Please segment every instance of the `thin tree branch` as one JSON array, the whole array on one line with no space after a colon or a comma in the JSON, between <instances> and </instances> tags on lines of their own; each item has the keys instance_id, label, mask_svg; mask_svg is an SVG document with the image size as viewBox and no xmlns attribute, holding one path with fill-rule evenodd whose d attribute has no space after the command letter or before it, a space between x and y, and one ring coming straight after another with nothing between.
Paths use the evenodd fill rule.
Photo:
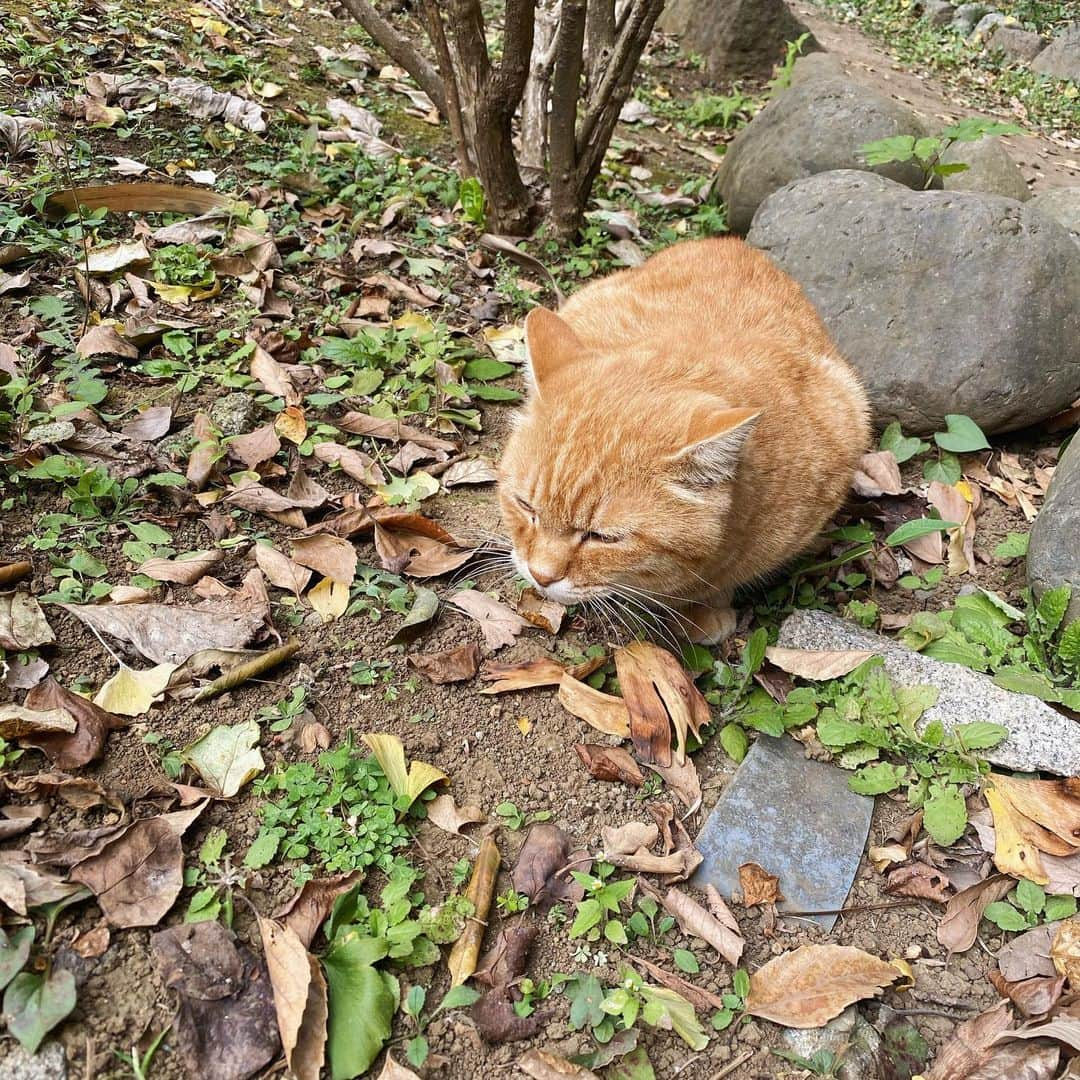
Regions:
<instances>
[{"instance_id":1,"label":"thin tree branch","mask_svg":"<svg viewBox=\"0 0 1080 1080\"><path fill-rule=\"evenodd\" d=\"M394 62L404 68L429 97L443 116L448 116L447 98L439 74L429 60L412 45L404 33L380 15L368 0L342 0L343 5Z\"/></svg>"},{"instance_id":2,"label":"thin tree branch","mask_svg":"<svg viewBox=\"0 0 1080 1080\"><path fill-rule=\"evenodd\" d=\"M452 5L451 27L453 31L462 68L469 76L475 87L475 92L479 93L490 77L491 67L487 49L484 19L480 0L453 0Z\"/></svg>"},{"instance_id":3,"label":"thin tree branch","mask_svg":"<svg viewBox=\"0 0 1080 1080\"><path fill-rule=\"evenodd\" d=\"M465 136L456 74L446 36L441 13L435 0L422 0L422 7L430 39L433 45L446 96L447 109L445 113L455 145L462 176L474 176L475 168Z\"/></svg>"},{"instance_id":4,"label":"thin tree branch","mask_svg":"<svg viewBox=\"0 0 1080 1080\"><path fill-rule=\"evenodd\" d=\"M657 19L664 6L665 0L633 0L625 15L603 76L588 102L576 143L579 156L601 141L594 138L594 133L601 118L609 111L609 106L617 94L621 99L618 103L620 109L629 91L634 71Z\"/></svg>"},{"instance_id":5,"label":"thin tree branch","mask_svg":"<svg viewBox=\"0 0 1080 1080\"><path fill-rule=\"evenodd\" d=\"M593 88L600 79L616 37L616 23L615 0L588 0L587 13L585 51L589 90Z\"/></svg>"}]
</instances>

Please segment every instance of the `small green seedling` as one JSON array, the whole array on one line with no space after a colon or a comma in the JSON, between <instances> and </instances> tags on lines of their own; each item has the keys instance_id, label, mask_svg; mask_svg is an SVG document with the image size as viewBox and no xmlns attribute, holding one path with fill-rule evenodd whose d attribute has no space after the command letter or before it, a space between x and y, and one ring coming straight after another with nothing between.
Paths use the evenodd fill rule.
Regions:
<instances>
[{"instance_id":1,"label":"small green seedling","mask_svg":"<svg viewBox=\"0 0 1080 1080\"><path fill-rule=\"evenodd\" d=\"M515 914L527 910L529 903L528 897L518 893L511 888L496 898L496 903L500 911L505 915Z\"/></svg>"},{"instance_id":2,"label":"small green seedling","mask_svg":"<svg viewBox=\"0 0 1080 1080\"><path fill-rule=\"evenodd\" d=\"M576 916L569 932L571 938L585 936L589 942L599 941L602 933L604 938L613 944L625 946L629 941L626 926L621 916L621 903L633 889L635 883L632 878L618 881L607 881L615 867L602 862L597 865L596 875L580 871L571 871L572 877L585 889L586 897L576 905Z\"/></svg>"},{"instance_id":3,"label":"small green seedling","mask_svg":"<svg viewBox=\"0 0 1080 1080\"><path fill-rule=\"evenodd\" d=\"M1003 930L1014 932L1027 930L1041 923L1048 923L1071 917L1077 913L1077 898L1072 895L1048 895L1040 885L1022 878L1009 894L1006 901L999 901L989 904L984 912L984 917Z\"/></svg>"},{"instance_id":4,"label":"small green seedling","mask_svg":"<svg viewBox=\"0 0 1080 1080\"><path fill-rule=\"evenodd\" d=\"M733 986L731 991L721 996L723 1008L714 1013L711 1019L711 1027L717 1031L722 1031L728 1028L740 1014L745 1014L746 999L750 991L750 982L749 975L746 970L740 968L735 971L733 978Z\"/></svg>"},{"instance_id":5,"label":"small green seedling","mask_svg":"<svg viewBox=\"0 0 1080 1080\"><path fill-rule=\"evenodd\" d=\"M419 985L414 985L409 990L402 1005L402 1011L411 1021L416 1033L406 1044L406 1056L410 1064L415 1068L423 1067L429 1055L429 1046L425 1034L427 1028L439 1013L453 1009L469 1007L481 997L480 993L471 987L457 986L450 989L433 1012L427 1015L423 1011L427 994L426 989Z\"/></svg>"},{"instance_id":6,"label":"small green seedling","mask_svg":"<svg viewBox=\"0 0 1080 1080\"><path fill-rule=\"evenodd\" d=\"M513 802L506 801L496 805L495 812L505 826L513 831L519 831L531 824L549 821L552 816L551 811L541 811L531 814L527 814L521 811Z\"/></svg>"}]
</instances>

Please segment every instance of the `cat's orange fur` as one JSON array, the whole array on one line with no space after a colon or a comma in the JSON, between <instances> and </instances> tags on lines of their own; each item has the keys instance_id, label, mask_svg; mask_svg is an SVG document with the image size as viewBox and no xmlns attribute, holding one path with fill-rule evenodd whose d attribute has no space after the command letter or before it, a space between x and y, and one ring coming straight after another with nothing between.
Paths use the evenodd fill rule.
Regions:
<instances>
[{"instance_id":1,"label":"cat's orange fur","mask_svg":"<svg viewBox=\"0 0 1080 1080\"><path fill-rule=\"evenodd\" d=\"M636 267L588 284L565 304L558 316L538 308L525 321L533 385L500 461L500 505L519 571L550 598L569 603L620 597L630 608L651 601L676 608L698 640L718 640L732 631L732 590L778 568L808 545L841 504L869 436L869 407L863 390L797 283L741 240L728 238L677 244Z\"/></svg>"}]
</instances>

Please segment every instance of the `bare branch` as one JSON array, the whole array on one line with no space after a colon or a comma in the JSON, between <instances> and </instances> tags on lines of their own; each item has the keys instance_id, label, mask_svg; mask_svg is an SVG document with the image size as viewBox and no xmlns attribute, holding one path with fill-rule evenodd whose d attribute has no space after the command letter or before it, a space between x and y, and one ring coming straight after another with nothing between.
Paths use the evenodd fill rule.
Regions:
<instances>
[{"instance_id":1,"label":"bare branch","mask_svg":"<svg viewBox=\"0 0 1080 1080\"><path fill-rule=\"evenodd\" d=\"M615 0L589 0L587 11L585 52L588 84L590 90L595 87L602 75L616 38L616 27Z\"/></svg>"},{"instance_id":2,"label":"bare branch","mask_svg":"<svg viewBox=\"0 0 1080 1080\"><path fill-rule=\"evenodd\" d=\"M435 0L422 0L422 7L430 39L433 45L446 96L446 116L455 145L462 176L474 175L475 170L464 131L462 114L456 74L446 36L441 13Z\"/></svg>"},{"instance_id":3,"label":"bare branch","mask_svg":"<svg viewBox=\"0 0 1080 1080\"><path fill-rule=\"evenodd\" d=\"M443 85L436 70L429 60L412 45L405 34L380 15L368 0L342 0L343 5L395 63L403 67L430 98L441 113L446 117L448 110Z\"/></svg>"},{"instance_id":4,"label":"bare branch","mask_svg":"<svg viewBox=\"0 0 1080 1080\"><path fill-rule=\"evenodd\" d=\"M632 0L621 22L612 53L599 84L590 95L576 142L578 155L583 156L599 144L606 148L607 140L594 137L601 117L609 113L611 104L616 103L615 120L629 92L634 72L657 19L664 6L665 0ZM614 120L610 125L610 130L614 130Z\"/></svg>"},{"instance_id":5,"label":"bare branch","mask_svg":"<svg viewBox=\"0 0 1080 1080\"><path fill-rule=\"evenodd\" d=\"M487 49L484 19L480 0L452 0L452 11L450 25L453 32L461 65L472 83L474 92L479 93L486 84L490 76L491 67Z\"/></svg>"},{"instance_id":6,"label":"bare branch","mask_svg":"<svg viewBox=\"0 0 1080 1080\"><path fill-rule=\"evenodd\" d=\"M523 94L521 108L521 145L520 162L527 180L539 179L546 169L548 141L548 109L558 15L559 0L538 0L535 13L534 45L531 59L529 76Z\"/></svg>"}]
</instances>

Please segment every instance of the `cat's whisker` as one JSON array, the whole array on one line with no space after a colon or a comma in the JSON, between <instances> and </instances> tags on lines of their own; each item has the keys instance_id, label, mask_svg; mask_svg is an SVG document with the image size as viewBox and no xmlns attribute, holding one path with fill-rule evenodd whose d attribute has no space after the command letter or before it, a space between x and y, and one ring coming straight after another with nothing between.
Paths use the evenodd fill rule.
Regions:
<instances>
[{"instance_id":1,"label":"cat's whisker","mask_svg":"<svg viewBox=\"0 0 1080 1080\"><path fill-rule=\"evenodd\" d=\"M703 628L687 616L665 603L641 590L634 590L643 594L644 600L636 596L624 594L619 591L624 588L633 589L627 586L614 586L612 590L626 602L633 601L660 620L664 630L657 631L666 634L666 641L671 645L674 652L681 651L677 641L665 624L669 619L675 622L677 629L688 642L692 639L686 628L697 630L700 634L704 634Z\"/></svg>"},{"instance_id":2,"label":"cat's whisker","mask_svg":"<svg viewBox=\"0 0 1080 1080\"><path fill-rule=\"evenodd\" d=\"M648 637L658 638L675 653L681 652L678 642L669 627L663 614L655 610L635 597L623 595L616 595L617 602L622 605L626 614L634 619L639 627L638 633Z\"/></svg>"}]
</instances>

